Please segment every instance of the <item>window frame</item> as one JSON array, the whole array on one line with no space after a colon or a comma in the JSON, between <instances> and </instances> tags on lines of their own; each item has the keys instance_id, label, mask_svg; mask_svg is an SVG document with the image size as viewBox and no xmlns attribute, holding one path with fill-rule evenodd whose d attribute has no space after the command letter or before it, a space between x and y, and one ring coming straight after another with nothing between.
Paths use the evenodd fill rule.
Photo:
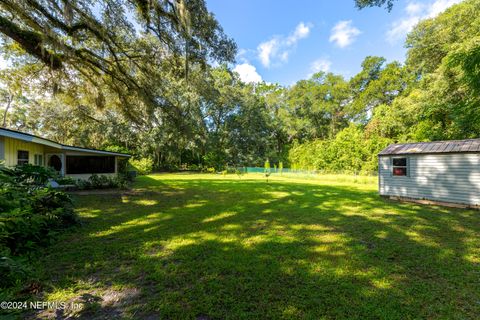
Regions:
<instances>
[{"instance_id":1,"label":"window frame","mask_svg":"<svg viewBox=\"0 0 480 320\"><path fill-rule=\"evenodd\" d=\"M30 155L28 150L17 150L17 165L22 165L29 164L29 157ZM20 153L26 153L26 158L20 158Z\"/></svg>"},{"instance_id":2,"label":"window frame","mask_svg":"<svg viewBox=\"0 0 480 320\"><path fill-rule=\"evenodd\" d=\"M44 164L43 154L34 154L34 165L41 166L45 165Z\"/></svg>"},{"instance_id":3,"label":"window frame","mask_svg":"<svg viewBox=\"0 0 480 320\"><path fill-rule=\"evenodd\" d=\"M410 161L409 157L405 156L397 156L391 158L391 165L392 167L391 172L391 176L394 177L408 177L410 176L410 172L409 165ZM395 159L405 159L405 165L399 166L401 165L395 165L394 162ZM405 169L405 174L403 175L395 174L395 170L396 168L400 168Z\"/></svg>"}]
</instances>

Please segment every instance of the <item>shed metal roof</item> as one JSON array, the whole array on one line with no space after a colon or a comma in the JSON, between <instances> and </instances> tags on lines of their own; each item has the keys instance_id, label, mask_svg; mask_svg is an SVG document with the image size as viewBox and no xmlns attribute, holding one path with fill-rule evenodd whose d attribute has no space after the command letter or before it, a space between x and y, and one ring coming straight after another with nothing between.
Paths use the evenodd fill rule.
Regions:
<instances>
[{"instance_id":1,"label":"shed metal roof","mask_svg":"<svg viewBox=\"0 0 480 320\"><path fill-rule=\"evenodd\" d=\"M453 140L445 141L423 142L416 143L394 144L390 145L379 153L379 156L388 155L417 154L425 154L448 153L480 152L480 139L467 139L465 140Z\"/></svg>"}]
</instances>

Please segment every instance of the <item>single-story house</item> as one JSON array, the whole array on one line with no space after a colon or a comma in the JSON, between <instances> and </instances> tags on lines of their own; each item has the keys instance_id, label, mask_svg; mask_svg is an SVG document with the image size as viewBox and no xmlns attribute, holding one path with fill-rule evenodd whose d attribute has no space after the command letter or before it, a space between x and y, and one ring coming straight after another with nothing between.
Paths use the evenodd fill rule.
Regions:
<instances>
[{"instance_id":1,"label":"single-story house","mask_svg":"<svg viewBox=\"0 0 480 320\"><path fill-rule=\"evenodd\" d=\"M467 140L458 140L400 144L392 144L379 153L379 195L402 198L418 199L464 204L471 206L480 206L480 139L469 139Z\"/></svg>"},{"instance_id":2,"label":"single-story house","mask_svg":"<svg viewBox=\"0 0 480 320\"><path fill-rule=\"evenodd\" d=\"M25 164L31 164L50 167L57 171L60 175L70 177L76 179L88 179L92 174L113 175L118 172L119 161L123 159L127 159L132 156L128 154L76 147L62 144L30 134L4 128L0 128L0 161L6 166L13 166Z\"/></svg>"}]
</instances>

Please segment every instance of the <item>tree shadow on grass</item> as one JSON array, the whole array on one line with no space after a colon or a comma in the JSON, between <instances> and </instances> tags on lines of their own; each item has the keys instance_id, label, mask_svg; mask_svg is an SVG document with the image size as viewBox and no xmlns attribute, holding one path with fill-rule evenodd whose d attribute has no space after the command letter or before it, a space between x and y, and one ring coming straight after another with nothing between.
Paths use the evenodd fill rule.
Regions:
<instances>
[{"instance_id":1,"label":"tree shadow on grass","mask_svg":"<svg viewBox=\"0 0 480 320\"><path fill-rule=\"evenodd\" d=\"M334 186L281 182L263 183L258 180L212 180L149 181L148 192L142 194L77 198L86 226L77 234L66 235L61 241L50 248L39 262L41 277L46 284L45 293L74 290L74 300L88 294L100 299L94 303L82 302L90 307L75 313L76 318L101 319L110 316L137 319L228 319L275 318L336 319L475 318L480 309L478 250L480 230L479 212L390 202L380 199L375 192L351 186ZM57 318L65 318L69 313L59 313Z\"/></svg>"}]
</instances>

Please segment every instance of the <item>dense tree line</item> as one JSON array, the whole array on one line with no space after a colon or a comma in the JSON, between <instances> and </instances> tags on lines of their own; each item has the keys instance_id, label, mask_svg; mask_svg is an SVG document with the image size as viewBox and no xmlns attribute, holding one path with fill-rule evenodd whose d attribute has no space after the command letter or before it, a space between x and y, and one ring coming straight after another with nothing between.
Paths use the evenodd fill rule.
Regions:
<instances>
[{"instance_id":1,"label":"dense tree line","mask_svg":"<svg viewBox=\"0 0 480 320\"><path fill-rule=\"evenodd\" d=\"M3 84L0 88L6 126L43 135L63 143L128 151L139 157L153 158L156 168L174 169L184 164L221 168L227 165L260 166L268 159L272 162L311 170L369 172L377 170L376 154L389 143L398 142L474 138L480 135L480 60L479 1L468 0L452 7L437 17L420 22L408 36L405 44L408 49L406 63L390 62L381 57L372 56L364 58L361 71L349 80L335 74L320 72L289 87L266 83L246 84L230 68L235 52L235 44L226 36L202 0L178 1L104 1L105 6L91 12L81 6L82 0L69 8L64 1L28 2L14 6L7 0L0 5L3 17L16 10L30 15L17 15L0 27L4 37L2 52L10 58L13 66L0 74ZM48 37L40 42L44 53L37 52L7 32L34 33L40 38L47 30ZM391 7L393 1L357 1L358 8L373 5Z\"/></svg>"}]
</instances>

